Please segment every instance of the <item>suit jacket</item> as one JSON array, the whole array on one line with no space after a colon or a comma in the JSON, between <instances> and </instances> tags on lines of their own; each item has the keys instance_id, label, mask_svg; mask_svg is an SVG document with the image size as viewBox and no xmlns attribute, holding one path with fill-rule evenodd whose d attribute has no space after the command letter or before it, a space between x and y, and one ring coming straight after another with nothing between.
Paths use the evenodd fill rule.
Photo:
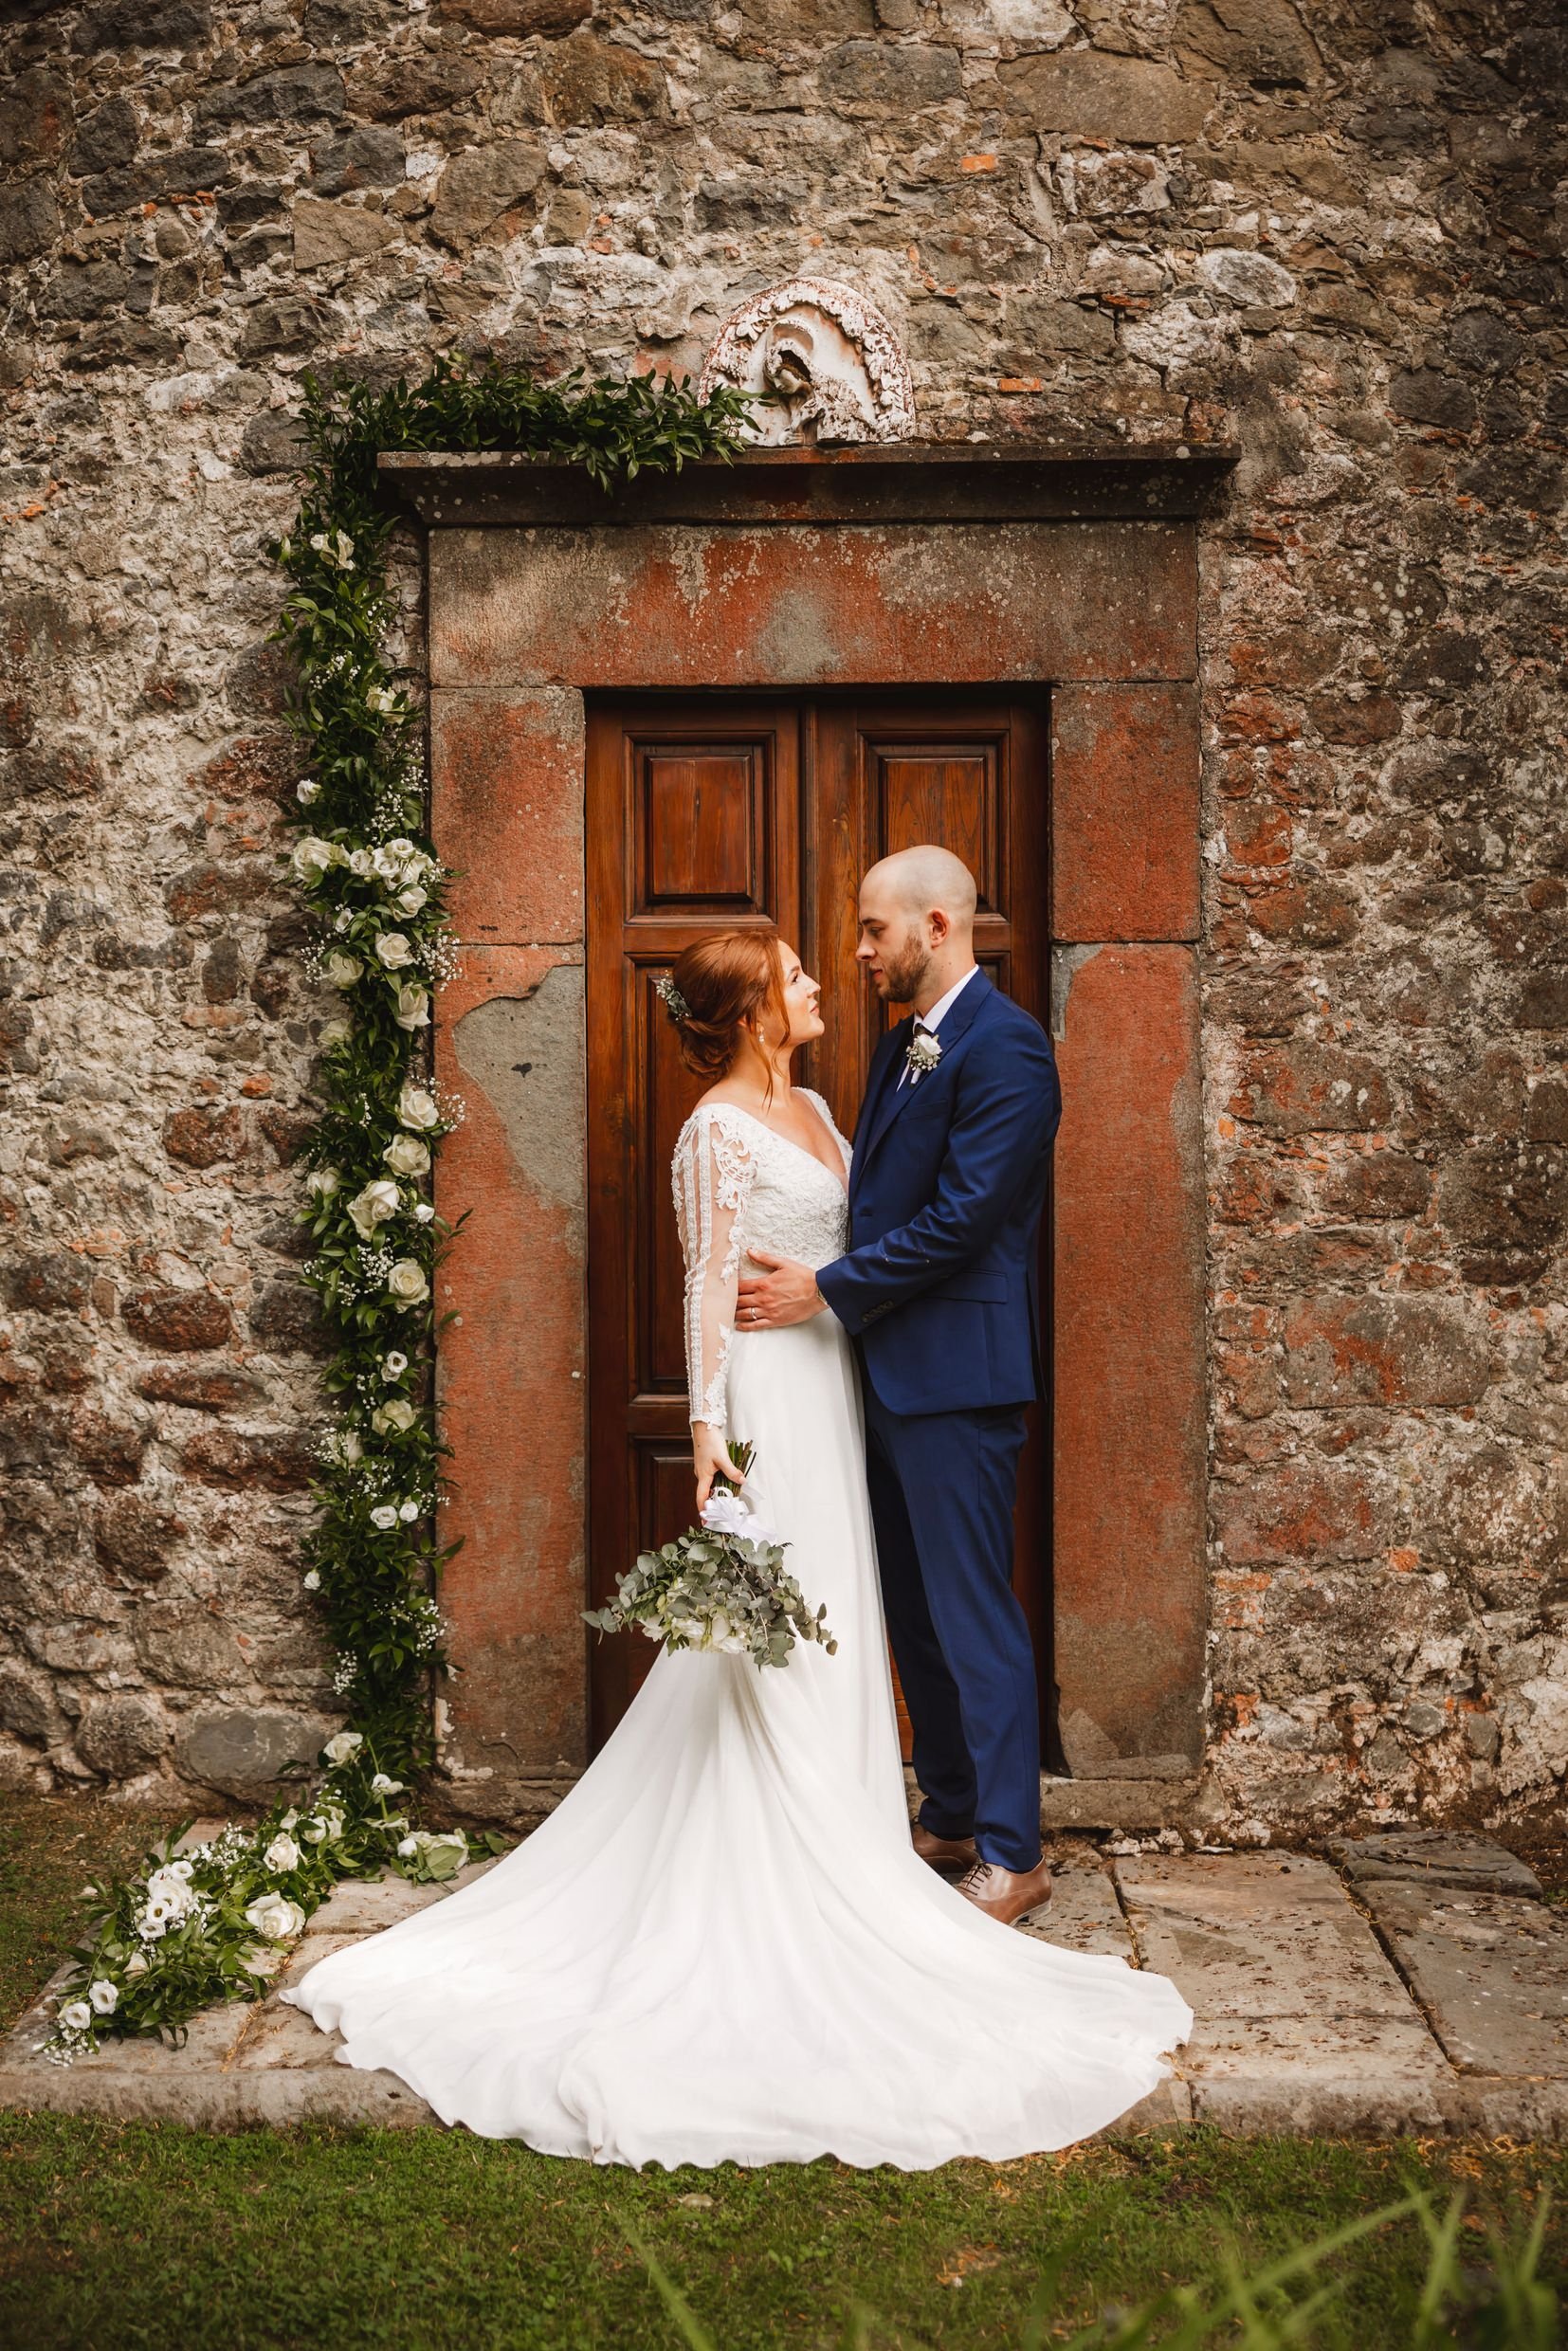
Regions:
<instances>
[{"instance_id":1,"label":"suit jacket","mask_svg":"<svg viewBox=\"0 0 1568 2351\"><path fill-rule=\"evenodd\" d=\"M941 1022L937 1066L899 1087L914 1015L888 1032L874 1059L856 1138L851 1176L849 1248L816 1273L818 1287L845 1327L859 1340L866 1375L887 1409L910 1415L1028 1402L1040 1393L1037 1235L1062 1100L1053 1051L1041 1026L977 972Z\"/></svg>"}]
</instances>

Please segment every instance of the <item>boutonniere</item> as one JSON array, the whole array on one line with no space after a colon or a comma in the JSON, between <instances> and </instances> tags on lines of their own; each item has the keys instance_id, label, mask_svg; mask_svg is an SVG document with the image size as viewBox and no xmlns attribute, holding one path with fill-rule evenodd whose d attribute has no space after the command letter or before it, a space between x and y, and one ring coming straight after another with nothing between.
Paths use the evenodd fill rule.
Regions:
<instances>
[{"instance_id":1,"label":"boutonniere","mask_svg":"<svg viewBox=\"0 0 1568 2351\"><path fill-rule=\"evenodd\" d=\"M930 1031L917 1029L906 1048L905 1059L911 1085L918 1083L920 1076L937 1067L941 1052L939 1039Z\"/></svg>"}]
</instances>

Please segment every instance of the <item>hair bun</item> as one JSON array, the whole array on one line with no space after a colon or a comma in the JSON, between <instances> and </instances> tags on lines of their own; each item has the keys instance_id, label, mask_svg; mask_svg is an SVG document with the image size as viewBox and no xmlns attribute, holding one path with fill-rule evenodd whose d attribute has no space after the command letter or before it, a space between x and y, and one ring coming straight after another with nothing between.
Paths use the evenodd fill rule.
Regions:
<instances>
[{"instance_id":1,"label":"hair bun","mask_svg":"<svg viewBox=\"0 0 1568 2351\"><path fill-rule=\"evenodd\" d=\"M750 928L713 934L684 949L669 973L654 982L676 1027L682 1062L693 1074L713 1082L724 1077L738 1055L745 1024L765 1009L772 1009L787 1030L783 993L783 967L775 933Z\"/></svg>"}]
</instances>

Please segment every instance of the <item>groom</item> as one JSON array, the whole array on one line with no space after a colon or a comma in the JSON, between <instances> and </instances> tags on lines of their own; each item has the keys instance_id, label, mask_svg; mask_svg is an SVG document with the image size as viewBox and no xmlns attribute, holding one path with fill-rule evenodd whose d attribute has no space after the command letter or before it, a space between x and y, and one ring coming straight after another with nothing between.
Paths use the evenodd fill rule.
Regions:
<instances>
[{"instance_id":1,"label":"groom","mask_svg":"<svg viewBox=\"0 0 1568 2351\"><path fill-rule=\"evenodd\" d=\"M957 856L925 845L881 861L861 884L857 954L884 1001L913 1004L913 1012L878 1046L857 1130L850 1190L850 1248L819 1271L755 1250L767 1273L739 1283L738 1321L746 1329L787 1326L830 1306L859 1344L864 1376L869 1484L888 1628L914 1729L914 1769L924 1798L913 1839L918 1852L938 1868L961 1868L960 1890L984 1912L1012 1923L1050 1896L1040 1843L1038 1704L1030 1631L1012 1587L1014 1504L1026 1404L1039 1394L1038 1230L1061 1099L1052 1048L1038 1023L993 987L973 957L975 882Z\"/></svg>"}]
</instances>

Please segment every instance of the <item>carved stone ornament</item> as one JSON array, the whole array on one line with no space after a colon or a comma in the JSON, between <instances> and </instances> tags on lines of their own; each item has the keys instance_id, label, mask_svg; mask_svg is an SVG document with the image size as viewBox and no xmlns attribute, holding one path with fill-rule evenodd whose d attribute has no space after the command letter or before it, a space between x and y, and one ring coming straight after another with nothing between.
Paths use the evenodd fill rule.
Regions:
<instances>
[{"instance_id":1,"label":"carved stone ornament","mask_svg":"<svg viewBox=\"0 0 1568 2351\"><path fill-rule=\"evenodd\" d=\"M707 355L698 387L703 398L721 383L753 392L772 392L780 397L755 410L749 421L750 437L763 444L893 441L913 435L915 425L913 384L900 343L886 317L854 288L828 280L794 276L747 299L723 323Z\"/></svg>"}]
</instances>

